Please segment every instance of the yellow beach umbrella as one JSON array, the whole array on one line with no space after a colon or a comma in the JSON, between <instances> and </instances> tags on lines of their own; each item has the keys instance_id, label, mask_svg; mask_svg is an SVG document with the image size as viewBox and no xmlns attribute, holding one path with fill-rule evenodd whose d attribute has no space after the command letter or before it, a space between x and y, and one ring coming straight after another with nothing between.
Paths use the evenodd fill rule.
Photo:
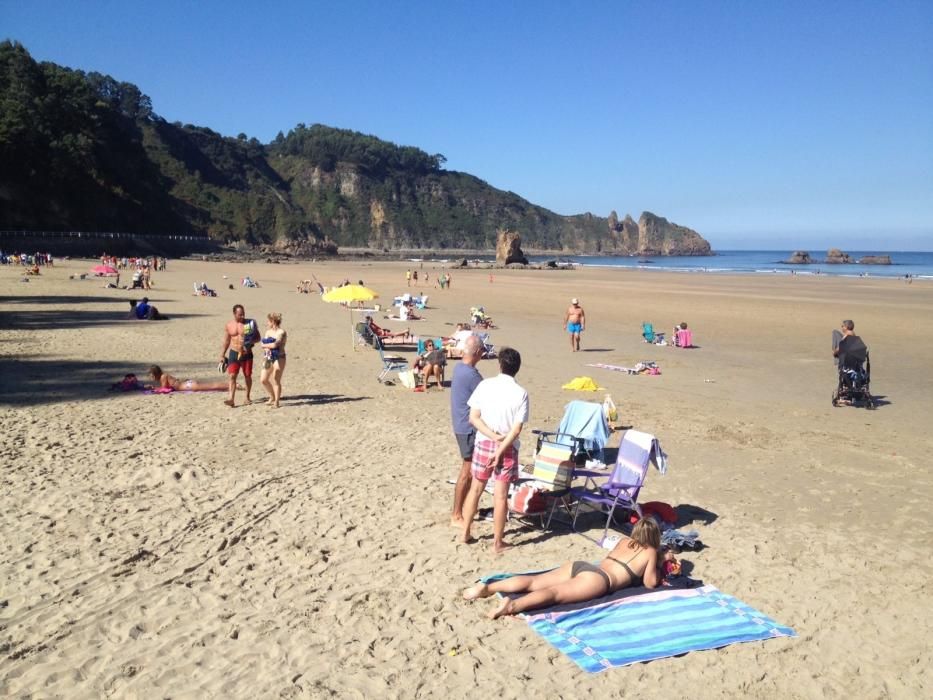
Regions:
<instances>
[{"instance_id":1,"label":"yellow beach umbrella","mask_svg":"<svg viewBox=\"0 0 933 700\"><path fill-rule=\"evenodd\" d=\"M361 285L351 284L340 287L333 288L323 295L322 298L325 302L334 303L349 303L365 301L369 301L379 297L378 293L371 289Z\"/></svg>"},{"instance_id":2,"label":"yellow beach umbrella","mask_svg":"<svg viewBox=\"0 0 933 700\"><path fill-rule=\"evenodd\" d=\"M323 301L331 303L346 303L350 312L351 330L351 343L355 348L353 332L353 320L352 309L349 305L356 302L370 301L379 297L378 293L371 289L361 285L352 284L339 287L333 288L322 296Z\"/></svg>"}]
</instances>

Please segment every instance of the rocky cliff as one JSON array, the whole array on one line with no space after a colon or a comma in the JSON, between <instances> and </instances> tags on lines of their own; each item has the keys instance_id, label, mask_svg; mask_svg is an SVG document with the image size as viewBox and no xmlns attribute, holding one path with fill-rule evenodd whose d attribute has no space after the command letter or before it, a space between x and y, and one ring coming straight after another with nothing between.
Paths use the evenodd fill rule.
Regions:
<instances>
[{"instance_id":1,"label":"rocky cliff","mask_svg":"<svg viewBox=\"0 0 933 700\"><path fill-rule=\"evenodd\" d=\"M495 250L498 229L519 233L526 250L619 255L680 255L709 254L710 245L695 232L645 211L637 223L629 216L559 215L512 193L499 190L473 175L443 169L445 157L344 129L300 124L266 145L243 134L231 139L204 127L165 121L154 112L151 102L136 86L105 76L34 61L22 45L0 41L0 97L4 109L0 128L0 193L0 229L111 231L154 234L198 233L224 244L271 247L278 251L316 254L342 246L365 247L384 252L402 248Z\"/></svg>"},{"instance_id":2,"label":"rocky cliff","mask_svg":"<svg viewBox=\"0 0 933 700\"><path fill-rule=\"evenodd\" d=\"M686 227L671 223L667 219L655 215L649 212L643 212L638 223L638 242L634 255L709 255L711 251L710 244L695 231Z\"/></svg>"}]
</instances>

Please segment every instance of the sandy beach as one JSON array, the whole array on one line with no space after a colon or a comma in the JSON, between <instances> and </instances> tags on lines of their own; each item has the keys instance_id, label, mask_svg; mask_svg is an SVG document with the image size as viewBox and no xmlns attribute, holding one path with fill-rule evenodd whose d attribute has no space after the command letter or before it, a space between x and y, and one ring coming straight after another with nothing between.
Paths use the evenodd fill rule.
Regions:
<instances>
[{"instance_id":1,"label":"sandy beach","mask_svg":"<svg viewBox=\"0 0 933 700\"><path fill-rule=\"evenodd\" d=\"M380 291L383 306L405 290L406 263L326 262L275 265L172 261L148 295L169 322L123 321L134 293L68 277L88 270L94 262L73 259L21 284L19 268L0 267L0 442L3 470L0 564L0 694L10 697L574 697L583 696L821 698L916 698L930 693L931 639L932 451L933 284L874 278L681 274L635 270L495 271L453 269L451 290L433 288L440 265L423 264L431 279L425 321L380 323L426 336L449 335L473 305L484 305L498 326L490 338L523 353L519 381L531 394L531 427L554 429L568 400L613 395L623 423L658 436L670 459L668 474L650 473L641 500L661 500L693 515L704 549L682 554L693 575L794 628L799 636L700 652L587 676L517 618L489 622L482 616L493 602L464 603L459 591L483 574L546 568L570 559L598 560L603 551L589 539L562 527L546 532L511 523L506 537L517 546L496 557L489 522L476 525L477 544L461 545L448 521L457 456L446 392L417 393L376 382L378 355L352 347L349 310L294 291L296 281L314 275L328 286L349 277ZM256 320L280 311L289 337L282 409L270 410L257 375L251 405L228 409L219 393L151 395L107 391L110 384L155 362L177 377L216 380L224 324L237 302ZM848 317L871 349L873 393L882 398L877 411L830 405L835 379L829 333ZM664 331L683 320L694 330L695 350L648 346L639 337L642 320ZM571 297L579 297L588 317L582 353L572 354L561 320ZM642 359L659 363L661 376L632 376L585 366L588 362L631 366ZM592 395L561 391L562 384L581 374L593 377L606 390ZM204 280L219 293L217 298L193 297L191 283ZM522 463L532 461L534 439L522 441ZM245 274L261 283L256 290L237 286ZM487 378L498 372L494 361L478 366ZM591 536L602 530L596 518L585 521Z\"/></svg>"}]
</instances>

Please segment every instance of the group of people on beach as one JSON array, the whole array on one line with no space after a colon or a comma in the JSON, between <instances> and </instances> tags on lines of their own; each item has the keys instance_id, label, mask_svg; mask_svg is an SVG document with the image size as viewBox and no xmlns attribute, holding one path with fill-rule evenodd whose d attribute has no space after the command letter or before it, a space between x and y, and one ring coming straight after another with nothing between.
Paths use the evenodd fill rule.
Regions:
<instances>
[{"instance_id":1,"label":"group of people on beach","mask_svg":"<svg viewBox=\"0 0 933 700\"><path fill-rule=\"evenodd\" d=\"M473 543L472 527L482 493L490 479L494 481L493 500L493 549L498 554L510 546L504 539L510 485L519 478L519 438L529 418L529 394L516 380L522 361L519 351L505 346L498 353L499 373L485 380L476 368L485 351L483 340L466 324L459 324L456 340L459 359L453 370L450 397L453 430L461 459L450 522L461 530L460 542ZM598 565L583 561L569 562L543 574L516 576L499 581L472 585L463 592L463 599L470 601L500 593L507 594L489 614L492 619L551 605L586 601L638 583L653 589L661 580L660 530L652 518L644 518L635 527L630 538L623 538ZM232 318L225 324L219 369L227 374L226 381L181 380L153 364L148 373L159 388L180 391L227 391L226 405L236 407L237 380L242 372L247 404L251 402L254 351L261 350L264 359L260 380L268 393L270 407L280 407L287 338L280 313L268 313L266 330L261 333L255 320L247 317L242 303L232 307ZM440 387L446 357L445 349L427 340L424 356L424 384L434 377ZM579 351L579 335L585 328L585 313L575 297L566 311L564 322L574 352ZM148 307L147 298L140 303Z\"/></svg>"},{"instance_id":2,"label":"group of people on beach","mask_svg":"<svg viewBox=\"0 0 933 700\"><path fill-rule=\"evenodd\" d=\"M214 382L191 379L182 380L164 371L157 365L151 365L148 375L156 382L157 388L194 392L227 390L228 395L224 403L231 407L236 407L235 398L238 387L237 380L241 372L245 383L246 405L251 403L252 379L255 347L261 348L263 362L259 381L269 394L268 405L274 408L280 408L282 392L282 377L285 369L287 333L282 326L282 315L277 312L268 313L266 330L261 334L255 320L246 317L243 305L237 304L233 306L233 318L225 325L222 352L218 369L227 375L227 380Z\"/></svg>"},{"instance_id":3,"label":"group of people on beach","mask_svg":"<svg viewBox=\"0 0 933 700\"><path fill-rule=\"evenodd\" d=\"M510 546L504 539L510 485L519 478L519 437L529 417L528 393L515 379L521 366L521 354L513 348L502 348L498 355L499 375L484 379L476 367L483 353L483 344L475 333L466 339L461 359L454 368L450 396L452 427L462 461L455 487L451 524L461 529L460 541L468 545L474 541L471 532L479 501L490 479L494 480L493 535L494 552L500 553ZM514 598L506 595L488 615L492 619L552 605L587 601L632 585L658 586L662 579L661 533L657 523L649 516L636 523L630 537L623 537L598 565L583 561L568 562L553 570L535 575L520 575L489 583L478 583L464 590L463 599L470 601L496 594L525 594Z\"/></svg>"},{"instance_id":4,"label":"group of people on beach","mask_svg":"<svg viewBox=\"0 0 933 700\"><path fill-rule=\"evenodd\" d=\"M282 377L285 370L287 333L282 326L282 315L277 312L268 313L266 330L261 334L255 320L246 317L243 305L237 304L233 306L233 318L225 325L222 352L218 369L227 375L226 381L208 382L191 379L181 380L164 371L157 365L150 366L149 376L157 383L159 388L181 391L210 391L227 390L228 395L224 403L232 408L236 406L235 400L238 387L237 380L241 372L245 383L246 404L251 404L252 379L254 359L254 350L257 346L261 349L263 359L260 382L269 394L268 405L274 408L280 408L282 392ZM141 305L135 304L133 314ZM142 303L147 305L148 300L144 298Z\"/></svg>"},{"instance_id":5,"label":"group of people on beach","mask_svg":"<svg viewBox=\"0 0 933 700\"><path fill-rule=\"evenodd\" d=\"M221 357L219 369L228 375L228 398L223 402L233 409L236 405L237 378L242 371L246 393L246 404L251 404L252 377L254 357L254 347L258 345L262 349L263 359L260 382L269 394L269 407L279 408L282 394L282 377L285 370L287 333L282 326L282 315L277 312L268 313L266 331L262 335L255 320L247 318L243 304L237 304L232 307L233 317L225 326Z\"/></svg>"},{"instance_id":6,"label":"group of people on beach","mask_svg":"<svg viewBox=\"0 0 933 700\"><path fill-rule=\"evenodd\" d=\"M435 288L449 289L451 285L451 276L448 271L442 274L435 275ZM419 274L418 270L407 269L406 272L406 287L419 286ZM424 271L421 278L425 286L430 286L430 273Z\"/></svg>"}]
</instances>

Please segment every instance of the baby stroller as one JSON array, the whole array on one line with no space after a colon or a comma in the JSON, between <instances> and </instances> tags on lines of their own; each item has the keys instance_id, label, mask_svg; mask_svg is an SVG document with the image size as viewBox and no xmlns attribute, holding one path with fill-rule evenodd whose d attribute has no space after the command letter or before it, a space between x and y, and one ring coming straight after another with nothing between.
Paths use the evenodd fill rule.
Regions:
<instances>
[{"instance_id":1,"label":"baby stroller","mask_svg":"<svg viewBox=\"0 0 933 700\"><path fill-rule=\"evenodd\" d=\"M832 406L847 405L864 406L870 409L875 409L875 402L870 393L870 361L868 349L859 336L850 336L839 342L838 367L838 380L837 387L833 394L832 401Z\"/></svg>"}]
</instances>

